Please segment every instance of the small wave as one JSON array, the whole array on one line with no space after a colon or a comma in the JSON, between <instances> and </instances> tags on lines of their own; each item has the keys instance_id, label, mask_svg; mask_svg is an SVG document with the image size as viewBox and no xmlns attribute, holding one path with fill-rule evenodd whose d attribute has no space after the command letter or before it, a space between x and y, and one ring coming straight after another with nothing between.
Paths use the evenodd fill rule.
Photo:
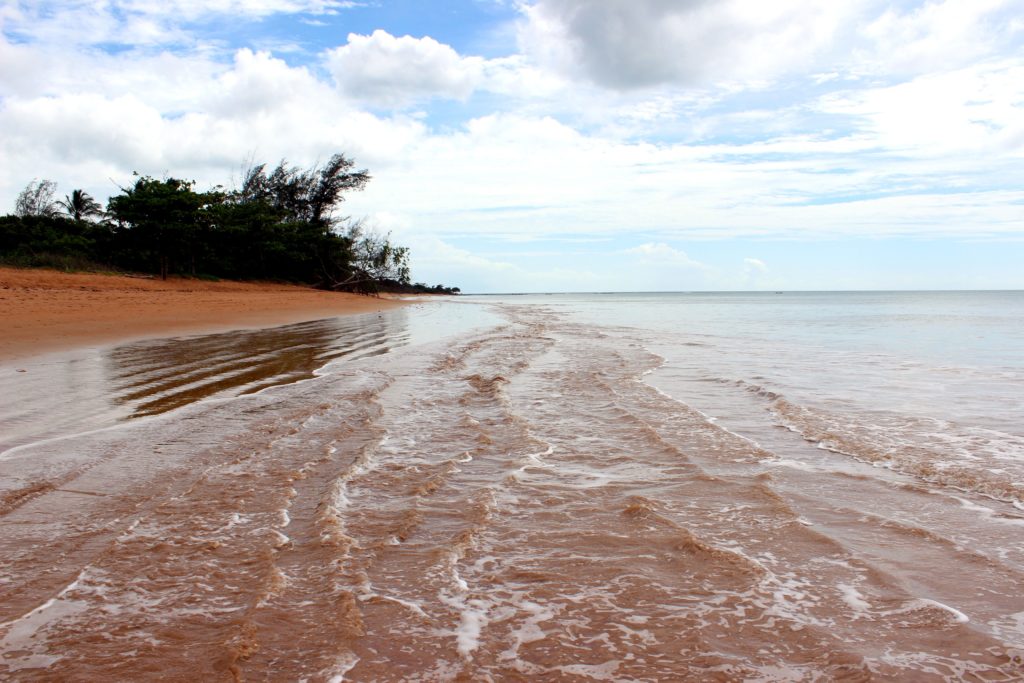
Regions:
<instances>
[{"instance_id":1,"label":"small wave","mask_svg":"<svg viewBox=\"0 0 1024 683\"><path fill-rule=\"evenodd\" d=\"M0 515L7 514L16 508L33 499L54 490L57 486L53 482L43 481L41 482L36 482L7 491L0 498Z\"/></svg>"},{"instance_id":2,"label":"small wave","mask_svg":"<svg viewBox=\"0 0 1024 683\"><path fill-rule=\"evenodd\" d=\"M795 403L778 392L739 380L727 380L733 384L766 400L770 410L780 424L809 442L829 451L917 478L934 485L975 493L1016 505L1024 501L1024 440L1012 435L933 419L881 413L866 415L832 412Z\"/></svg>"},{"instance_id":3,"label":"small wave","mask_svg":"<svg viewBox=\"0 0 1024 683\"><path fill-rule=\"evenodd\" d=\"M473 374L466 378L466 381L470 383L476 390L482 393L491 394L496 393L500 388L502 384L507 384L509 380L502 376L498 375L489 378L485 378L477 374Z\"/></svg>"}]
</instances>

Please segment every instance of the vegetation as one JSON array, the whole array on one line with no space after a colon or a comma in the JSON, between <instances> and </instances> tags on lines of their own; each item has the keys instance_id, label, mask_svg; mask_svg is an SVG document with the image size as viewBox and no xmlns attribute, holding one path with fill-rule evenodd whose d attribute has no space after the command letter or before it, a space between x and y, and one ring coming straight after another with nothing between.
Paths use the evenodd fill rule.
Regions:
<instances>
[{"instance_id":1,"label":"vegetation","mask_svg":"<svg viewBox=\"0 0 1024 683\"><path fill-rule=\"evenodd\" d=\"M18 197L14 214L0 217L0 262L21 266L46 266L70 269L119 269L156 274L165 279L170 274L239 279L271 279L310 284L321 288L369 293L380 291L458 293L458 288L411 284L407 248L392 244L389 237L365 230L361 223L336 215L346 193L362 189L371 178L366 170L355 170L353 161L337 153L325 165L303 170L283 162L269 171L264 163L247 170L240 188L228 191L219 186L200 193L193 182L171 177L160 179L136 175L133 183L108 200L106 211L87 193L78 188L61 200L55 200L56 185L50 180L32 180Z\"/></svg>"}]
</instances>

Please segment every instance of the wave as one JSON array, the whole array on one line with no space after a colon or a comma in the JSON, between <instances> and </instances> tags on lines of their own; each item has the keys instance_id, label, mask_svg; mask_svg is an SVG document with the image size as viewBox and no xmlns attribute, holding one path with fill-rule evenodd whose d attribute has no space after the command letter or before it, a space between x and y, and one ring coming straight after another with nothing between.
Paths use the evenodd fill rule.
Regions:
<instances>
[{"instance_id":1,"label":"wave","mask_svg":"<svg viewBox=\"0 0 1024 683\"><path fill-rule=\"evenodd\" d=\"M972 492L1017 505L1024 503L1024 438L980 427L961 425L945 420L894 414L880 411L864 414L851 409L841 413L795 403L780 392L740 380L716 380L732 384L767 401L768 409L781 425L821 448L877 466L885 467L929 483L956 490Z\"/></svg>"}]
</instances>

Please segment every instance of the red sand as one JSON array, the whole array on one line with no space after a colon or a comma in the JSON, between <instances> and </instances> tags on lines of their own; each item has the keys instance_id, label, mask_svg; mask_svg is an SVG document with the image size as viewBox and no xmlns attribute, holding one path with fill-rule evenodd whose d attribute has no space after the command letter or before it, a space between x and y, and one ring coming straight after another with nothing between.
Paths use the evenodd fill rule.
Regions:
<instances>
[{"instance_id":1,"label":"red sand","mask_svg":"<svg viewBox=\"0 0 1024 683\"><path fill-rule=\"evenodd\" d=\"M134 339L287 324L348 314L373 312L400 306L405 302L388 299L316 290L293 285L226 281L212 282L175 278L166 280L98 274L71 274L48 270L0 268L0 362L48 352Z\"/></svg>"}]
</instances>

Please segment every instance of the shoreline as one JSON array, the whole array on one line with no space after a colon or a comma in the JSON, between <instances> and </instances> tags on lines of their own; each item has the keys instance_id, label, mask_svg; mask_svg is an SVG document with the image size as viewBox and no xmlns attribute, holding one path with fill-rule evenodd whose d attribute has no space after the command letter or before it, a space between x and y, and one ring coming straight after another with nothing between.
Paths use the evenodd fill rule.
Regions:
<instances>
[{"instance_id":1,"label":"shoreline","mask_svg":"<svg viewBox=\"0 0 1024 683\"><path fill-rule=\"evenodd\" d=\"M46 354L143 339L278 326L345 315L372 313L408 305L410 301L320 290L288 284L228 281L208 281L180 278L162 280L143 277L0 267L0 320L5 321L0 335L0 365Z\"/></svg>"}]
</instances>

